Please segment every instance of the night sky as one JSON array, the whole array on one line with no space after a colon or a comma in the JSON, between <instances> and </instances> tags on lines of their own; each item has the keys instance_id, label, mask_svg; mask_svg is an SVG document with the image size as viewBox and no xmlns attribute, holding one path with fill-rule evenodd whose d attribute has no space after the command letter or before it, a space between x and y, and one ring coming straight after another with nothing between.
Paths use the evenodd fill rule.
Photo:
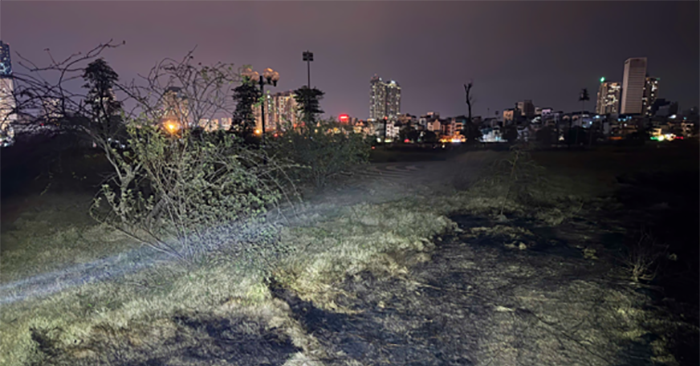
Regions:
<instances>
[{"instance_id":1,"label":"night sky","mask_svg":"<svg viewBox=\"0 0 700 366\"><path fill-rule=\"evenodd\" d=\"M145 73L160 59L165 57L180 58L196 46L195 60L205 63L231 62L237 65L252 64L258 72L269 66L282 75L276 91L292 90L306 84L306 65L302 60L302 51L311 50L315 56L311 72L312 84L327 93L321 107L330 115L345 113L361 118L368 118L369 78L375 74L399 82L402 88L402 112L418 115L434 110L444 116L466 114L462 83L473 79L476 98L474 115L494 114L522 99L532 99L535 105L567 111L579 110L578 94L581 88L588 87L592 98L587 109L592 111L599 78L604 75L609 81L622 81L623 63L628 57L648 57L648 73L661 78L660 97L679 102L682 110L699 104L699 2L437 2L433 1L413 2L223 2L185 1L121 2L3 1L0 10L0 38L11 45L13 51L41 64L46 62L45 47L59 58L78 51L87 51L102 42L126 40L126 46L105 52L105 58L125 81Z\"/></svg>"}]
</instances>

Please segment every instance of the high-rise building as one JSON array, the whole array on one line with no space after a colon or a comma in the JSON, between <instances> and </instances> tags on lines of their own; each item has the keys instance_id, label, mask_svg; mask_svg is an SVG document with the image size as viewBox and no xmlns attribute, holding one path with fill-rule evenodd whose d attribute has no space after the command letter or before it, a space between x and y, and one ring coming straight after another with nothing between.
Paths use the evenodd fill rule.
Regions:
<instances>
[{"instance_id":1,"label":"high-rise building","mask_svg":"<svg viewBox=\"0 0 700 366\"><path fill-rule=\"evenodd\" d=\"M386 113L387 117L391 120L396 120L400 112L401 90L400 86L396 82L392 80L387 84L386 91Z\"/></svg>"},{"instance_id":2,"label":"high-rise building","mask_svg":"<svg viewBox=\"0 0 700 366\"><path fill-rule=\"evenodd\" d=\"M289 124L293 125L298 123L298 106L295 95L292 91L274 93L273 95L267 92L265 110L265 130L268 131L283 129ZM255 107L253 111L254 118L256 122L256 129L262 131L262 126L261 111L260 107Z\"/></svg>"},{"instance_id":3,"label":"high-rise building","mask_svg":"<svg viewBox=\"0 0 700 366\"><path fill-rule=\"evenodd\" d=\"M659 78L655 77L651 77L647 76L645 79L644 91L642 101L642 111L645 116L653 116L652 107L658 96Z\"/></svg>"},{"instance_id":4,"label":"high-rise building","mask_svg":"<svg viewBox=\"0 0 700 366\"><path fill-rule=\"evenodd\" d=\"M597 96L596 113L600 115L615 114L619 114L619 109L621 86L619 82L609 82L602 77Z\"/></svg>"},{"instance_id":5,"label":"high-rise building","mask_svg":"<svg viewBox=\"0 0 700 366\"><path fill-rule=\"evenodd\" d=\"M620 110L621 114L641 114L643 107L643 97L645 86L647 63L647 57L631 58L625 60L622 87L622 91L621 106Z\"/></svg>"},{"instance_id":6,"label":"high-rise building","mask_svg":"<svg viewBox=\"0 0 700 366\"><path fill-rule=\"evenodd\" d=\"M517 103L517 108L520 112L520 116L525 116L526 118L530 118L534 117L535 113L535 109L534 105L531 100L524 100Z\"/></svg>"},{"instance_id":7,"label":"high-rise building","mask_svg":"<svg viewBox=\"0 0 700 366\"><path fill-rule=\"evenodd\" d=\"M370 103L369 118L378 121L382 119L386 114L385 104L386 96L386 85L381 78L376 75L370 79Z\"/></svg>"},{"instance_id":8,"label":"high-rise building","mask_svg":"<svg viewBox=\"0 0 700 366\"><path fill-rule=\"evenodd\" d=\"M12 70L9 44L0 41L0 129L5 130L10 124L16 120L17 114L15 113L16 103L14 96L14 88L13 79L11 78Z\"/></svg>"},{"instance_id":9,"label":"high-rise building","mask_svg":"<svg viewBox=\"0 0 700 366\"><path fill-rule=\"evenodd\" d=\"M15 121L17 116L15 112L16 104L13 93L13 79L6 77L0 77L0 128L6 127L6 124L11 123Z\"/></svg>"},{"instance_id":10,"label":"high-rise building","mask_svg":"<svg viewBox=\"0 0 700 366\"><path fill-rule=\"evenodd\" d=\"M291 91L287 91L285 92L280 92L273 95L274 121L275 125L281 127L288 124L296 124L298 121L298 105L295 97L297 96Z\"/></svg>"},{"instance_id":11,"label":"high-rise building","mask_svg":"<svg viewBox=\"0 0 700 366\"><path fill-rule=\"evenodd\" d=\"M0 76L10 76L12 73L12 67L11 62L10 49L9 45L0 40Z\"/></svg>"},{"instance_id":12,"label":"high-rise building","mask_svg":"<svg viewBox=\"0 0 700 366\"><path fill-rule=\"evenodd\" d=\"M394 81L386 82L376 75L370 79L370 105L369 118L378 121L386 117L394 122L400 113L401 87Z\"/></svg>"}]
</instances>

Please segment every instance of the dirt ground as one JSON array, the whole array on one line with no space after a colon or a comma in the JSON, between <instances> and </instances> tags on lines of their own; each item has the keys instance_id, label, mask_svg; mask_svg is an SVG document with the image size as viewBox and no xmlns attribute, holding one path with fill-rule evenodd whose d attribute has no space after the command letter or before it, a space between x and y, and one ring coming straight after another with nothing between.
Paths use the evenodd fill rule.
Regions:
<instances>
[{"instance_id":1,"label":"dirt ground","mask_svg":"<svg viewBox=\"0 0 700 366\"><path fill-rule=\"evenodd\" d=\"M642 198L660 190L650 182L630 174L620 183L612 168L634 154L599 169L599 175L585 175L586 169L597 168L593 152L580 162L571 164L571 154L545 155L551 174L581 174L590 199L604 194L605 199L591 202L585 209L559 226L548 226L530 216L507 212L504 219L470 212L453 212L450 218L458 228L435 237L424 251L397 251L389 254L398 267L388 273L384 267L365 269L328 285L324 302L314 303L272 279L268 282L274 310L253 312L181 312L143 324L131 324L122 329L94 328L86 344L68 347L53 343L59 337L44 330L32 330L32 338L46 358L42 364L61 365L99 364L118 365L589 365L687 365L698 364L691 347L698 341L697 305L688 299L677 299L667 281L640 284L633 283L619 261L627 242L634 239L636 224L659 221L668 212L684 218L683 195L667 195L636 205ZM315 199L329 217L339 208L363 202L377 204L408 195L446 194L464 188L480 176L484 168L500 156L496 152L481 151L429 163L411 161L374 164L346 181L346 186L333 187ZM678 251L698 243L685 232L676 239L675 252L691 257L693 251ZM293 332L318 343L312 348L300 345ZM654 232L662 239L672 241L675 227L671 230ZM689 274L670 271L670 279L687 279ZM275 318L289 317L291 321L270 321ZM625 194L614 195L623 187Z\"/></svg>"},{"instance_id":2,"label":"dirt ground","mask_svg":"<svg viewBox=\"0 0 700 366\"><path fill-rule=\"evenodd\" d=\"M345 312L338 313L328 312L300 299L285 289L273 286L273 292L289 304L295 316L311 334L320 340L332 356L323 360L325 364L402 365L652 365L653 343L659 339L651 333L637 337L640 331L632 315L645 305L645 297L616 277L609 262L585 253L599 238L590 223L575 223L554 232L519 225L514 220L504 224L472 216L455 216L462 232L436 239L436 249L429 253L400 253L401 261L411 265L400 276L364 271L337 284L337 290L345 294L335 301ZM579 241L562 238L568 234Z\"/></svg>"}]
</instances>

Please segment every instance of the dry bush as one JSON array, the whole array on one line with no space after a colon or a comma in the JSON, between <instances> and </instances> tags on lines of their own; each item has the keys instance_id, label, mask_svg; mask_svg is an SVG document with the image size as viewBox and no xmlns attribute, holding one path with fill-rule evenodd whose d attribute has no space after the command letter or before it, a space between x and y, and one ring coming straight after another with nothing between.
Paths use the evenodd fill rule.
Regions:
<instances>
[{"instance_id":1,"label":"dry bush","mask_svg":"<svg viewBox=\"0 0 700 366\"><path fill-rule=\"evenodd\" d=\"M206 253L213 248L225 247L238 255L256 254L271 248L268 244L274 243L274 224L267 213L294 193L294 188L284 171L287 166L267 157L263 151L245 147L231 135L205 132L197 127L201 122L224 116L232 116L234 110L233 85L241 80L239 73L229 64L204 65L194 62L192 51L180 60L166 59L156 64L147 75L129 83L119 83L115 72L105 65L103 73L92 74L90 85L99 85L101 89L77 93L73 83L83 80L95 63L106 65L100 58L101 51L118 46L107 42L84 54L77 53L62 61L51 58L48 67L39 67L24 59L28 72L16 74L18 109L37 109L47 102L56 103L54 112L62 116L56 122L57 131L77 131L96 147L102 151L113 168L113 174L106 180L91 212L94 218L153 248L189 261ZM96 106L95 95L114 95L107 109ZM43 114L36 121L41 122L51 118ZM118 106L125 106L118 117L115 113ZM254 244L265 243L265 249Z\"/></svg>"},{"instance_id":2,"label":"dry bush","mask_svg":"<svg viewBox=\"0 0 700 366\"><path fill-rule=\"evenodd\" d=\"M291 172L298 181L312 184L317 188L323 187L339 175L351 171L357 166L368 162L370 149L370 145L362 134L354 133L351 127L334 121L323 120L310 125L303 124L295 126L289 125L279 138L272 141L271 145L273 153L278 157L289 159L298 166Z\"/></svg>"},{"instance_id":3,"label":"dry bush","mask_svg":"<svg viewBox=\"0 0 700 366\"><path fill-rule=\"evenodd\" d=\"M509 212L524 216L531 217L551 226L559 225L576 215L582 210L585 202L582 198L577 196L575 190L567 184L567 180L559 180L531 158L532 145L525 143L519 143L512 146L509 154L504 158L496 160L486 174L470 188L466 196L468 203L464 208L471 211L493 214L500 219L505 220L505 213Z\"/></svg>"},{"instance_id":4,"label":"dry bush","mask_svg":"<svg viewBox=\"0 0 700 366\"><path fill-rule=\"evenodd\" d=\"M283 189L277 179L284 167L265 157L262 152L244 147L230 136L219 138L214 135L195 136L187 132L176 138L165 136L159 128L143 124L129 127L131 150L123 153L113 151L113 160L117 162L116 174L105 184L92 209L95 218L160 251L188 260L199 258L213 249L224 249L236 255L248 255L260 250L269 250L274 242L274 223L266 220L266 213L284 198Z\"/></svg>"},{"instance_id":5,"label":"dry bush","mask_svg":"<svg viewBox=\"0 0 700 366\"><path fill-rule=\"evenodd\" d=\"M628 247L625 255L620 259L629 276L634 282L651 281L656 277L659 259L665 256L669 246L657 244L653 237L646 232L642 232L639 239L635 244Z\"/></svg>"}]
</instances>

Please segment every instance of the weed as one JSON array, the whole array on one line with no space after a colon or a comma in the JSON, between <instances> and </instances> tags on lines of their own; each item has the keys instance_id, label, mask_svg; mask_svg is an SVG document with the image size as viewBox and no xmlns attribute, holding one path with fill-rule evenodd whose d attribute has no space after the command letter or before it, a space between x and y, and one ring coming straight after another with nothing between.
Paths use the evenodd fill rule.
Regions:
<instances>
[{"instance_id":1,"label":"weed","mask_svg":"<svg viewBox=\"0 0 700 366\"><path fill-rule=\"evenodd\" d=\"M633 245L628 248L626 255L622 258L622 262L629 276L634 282L651 281L656 277L658 266L658 260L667 255L668 245L659 245L651 235L643 231L640 236L639 240Z\"/></svg>"}]
</instances>

